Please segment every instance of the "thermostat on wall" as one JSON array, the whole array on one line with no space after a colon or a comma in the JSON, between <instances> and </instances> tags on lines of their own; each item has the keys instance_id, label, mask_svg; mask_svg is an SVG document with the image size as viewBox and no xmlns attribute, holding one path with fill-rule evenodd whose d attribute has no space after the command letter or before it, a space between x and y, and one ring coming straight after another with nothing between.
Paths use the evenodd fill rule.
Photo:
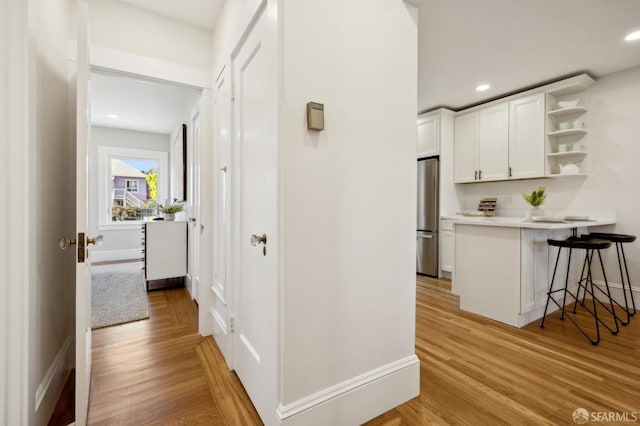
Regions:
<instances>
[{"instance_id":1,"label":"thermostat on wall","mask_svg":"<svg viewBox=\"0 0 640 426\"><path fill-rule=\"evenodd\" d=\"M307 105L307 126L309 130L314 130L319 131L324 130L324 105L319 103L309 102Z\"/></svg>"}]
</instances>

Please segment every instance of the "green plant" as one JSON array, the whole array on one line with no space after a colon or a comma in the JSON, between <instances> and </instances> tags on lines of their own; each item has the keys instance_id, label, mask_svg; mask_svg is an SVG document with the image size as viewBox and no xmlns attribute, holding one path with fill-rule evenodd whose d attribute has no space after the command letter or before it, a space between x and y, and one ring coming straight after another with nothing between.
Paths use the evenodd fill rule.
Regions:
<instances>
[{"instance_id":1,"label":"green plant","mask_svg":"<svg viewBox=\"0 0 640 426\"><path fill-rule=\"evenodd\" d=\"M149 191L148 194L149 199L155 200L157 197L157 173L150 173L145 176Z\"/></svg>"},{"instance_id":2,"label":"green plant","mask_svg":"<svg viewBox=\"0 0 640 426\"><path fill-rule=\"evenodd\" d=\"M545 191L545 187L538 187L538 189L533 191L531 194L527 194L523 193L523 198L532 206L539 206L543 204L546 198Z\"/></svg>"},{"instance_id":3,"label":"green plant","mask_svg":"<svg viewBox=\"0 0 640 426\"><path fill-rule=\"evenodd\" d=\"M160 211L164 213L175 213L180 212L184 210L184 201L178 201L175 197L172 203L167 203L163 205L159 205Z\"/></svg>"}]
</instances>

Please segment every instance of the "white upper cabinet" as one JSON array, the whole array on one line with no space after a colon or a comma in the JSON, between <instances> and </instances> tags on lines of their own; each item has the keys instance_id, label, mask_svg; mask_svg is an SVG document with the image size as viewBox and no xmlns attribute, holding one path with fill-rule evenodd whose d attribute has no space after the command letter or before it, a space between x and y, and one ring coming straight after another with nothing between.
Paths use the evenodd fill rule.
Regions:
<instances>
[{"instance_id":1,"label":"white upper cabinet","mask_svg":"<svg viewBox=\"0 0 640 426\"><path fill-rule=\"evenodd\" d=\"M509 102L509 161L509 178L516 179L543 177L545 173L545 93L541 93Z\"/></svg>"},{"instance_id":2,"label":"white upper cabinet","mask_svg":"<svg viewBox=\"0 0 640 426\"><path fill-rule=\"evenodd\" d=\"M483 181L487 181L502 180L508 178L509 116L509 105L505 103L493 106L479 111L478 157L479 161L478 180ZM543 146L543 139L539 142Z\"/></svg>"},{"instance_id":3,"label":"white upper cabinet","mask_svg":"<svg viewBox=\"0 0 640 426\"><path fill-rule=\"evenodd\" d=\"M477 181L478 175L478 161L477 156L478 134L478 112L472 112L454 117L454 183L472 182Z\"/></svg>"},{"instance_id":4,"label":"white upper cabinet","mask_svg":"<svg viewBox=\"0 0 640 426\"><path fill-rule=\"evenodd\" d=\"M417 150L417 157L421 158L439 155L440 153L440 135L441 119L439 111L421 115L418 117L417 126L418 133Z\"/></svg>"},{"instance_id":5,"label":"white upper cabinet","mask_svg":"<svg viewBox=\"0 0 640 426\"><path fill-rule=\"evenodd\" d=\"M508 104L504 103L455 117L454 128L455 183L502 180L507 178L508 170L508 123L509 111Z\"/></svg>"}]
</instances>

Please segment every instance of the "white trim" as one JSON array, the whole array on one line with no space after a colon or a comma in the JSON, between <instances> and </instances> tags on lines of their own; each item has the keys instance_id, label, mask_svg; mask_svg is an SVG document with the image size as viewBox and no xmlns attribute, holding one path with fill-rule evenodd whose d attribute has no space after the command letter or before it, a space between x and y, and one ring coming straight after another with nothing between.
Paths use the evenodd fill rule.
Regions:
<instances>
[{"instance_id":1,"label":"white trim","mask_svg":"<svg viewBox=\"0 0 640 426\"><path fill-rule=\"evenodd\" d=\"M91 251L92 263L100 262L120 261L125 260L141 260L143 257L142 248L138 249L125 249L119 250Z\"/></svg>"},{"instance_id":2,"label":"white trim","mask_svg":"<svg viewBox=\"0 0 640 426\"><path fill-rule=\"evenodd\" d=\"M73 340L71 336L68 336L53 361L41 382L35 392L35 408L37 412L44 401L46 397L47 399L44 406L48 411L52 411L56 404L64 384L69 372L68 363L71 356L70 348ZM51 389L58 391L52 394ZM50 413L46 412L48 418Z\"/></svg>"},{"instance_id":3,"label":"white trim","mask_svg":"<svg viewBox=\"0 0 640 426\"><path fill-rule=\"evenodd\" d=\"M216 329L216 325L219 327L221 332L226 335L228 334L227 329L227 325L226 323L218 311L214 308L212 309L211 310L211 315L213 320L214 330Z\"/></svg>"},{"instance_id":4,"label":"white trim","mask_svg":"<svg viewBox=\"0 0 640 426\"><path fill-rule=\"evenodd\" d=\"M419 378L420 372L420 362L416 355L411 355L340 383L287 405L278 407L277 415L282 425L335 424L361 424L418 395L420 388ZM361 410L352 410L354 406L362 407Z\"/></svg>"},{"instance_id":5,"label":"white trim","mask_svg":"<svg viewBox=\"0 0 640 426\"><path fill-rule=\"evenodd\" d=\"M95 68L128 73L134 75L149 77L160 80L181 84L187 86L201 88L212 88L212 77L211 72L134 54L110 48L95 46L91 46L90 51L91 65Z\"/></svg>"},{"instance_id":6,"label":"white trim","mask_svg":"<svg viewBox=\"0 0 640 426\"><path fill-rule=\"evenodd\" d=\"M35 51L29 37L29 24L34 25L29 2L17 1L2 2L0 17L0 46L4 57L0 79L0 132L3 141L0 145L0 174L3 182L14 182L6 187L0 201L2 240L0 244L0 349L0 412L0 424L16 425L29 424L31 419L29 407L29 377L35 372L29 372L29 314L30 310L29 295L32 284L30 277L30 230L29 223L33 215L29 205L32 166L29 160L34 135L30 131L30 108L34 107L35 100L30 92L30 80L34 78L30 66Z\"/></svg>"},{"instance_id":7,"label":"white trim","mask_svg":"<svg viewBox=\"0 0 640 426\"><path fill-rule=\"evenodd\" d=\"M613 299L617 302L622 305L624 304L624 296L622 290L622 284L618 283L608 282L609 286ZM640 287L631 287L631 293L636 303L636 307L640 309ZM594 284L602 290L606 294L605 284L604 281L594 280ZM631 300L629 300L629 296L627 296L629 306L631 306ZM603 292L598 295L603 296ZM627 295L629 294L627 289ZM601 298L600 296L600 300L604 300ZM619 269L618 274L619 276ZM626 284L625 287L626 290Z\"/></svg>"}]
</instances>

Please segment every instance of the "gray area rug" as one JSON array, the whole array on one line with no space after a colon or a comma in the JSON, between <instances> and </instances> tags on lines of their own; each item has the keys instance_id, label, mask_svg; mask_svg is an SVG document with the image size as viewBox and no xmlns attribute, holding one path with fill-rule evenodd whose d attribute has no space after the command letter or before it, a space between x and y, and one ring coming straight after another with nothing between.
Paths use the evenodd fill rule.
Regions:
<instances>
[{"instance_id":1,"label":"gray area rug","mask_svg":"<svg viewBox=\"0 0 640 426\"><path fill-rule=\"evenodd\" d=\"M94 266L92 268L92 322L91 326L93 329L106 327L149 318L148 302L143 273L140 262Z\"/></svg>"}]
</instances>

